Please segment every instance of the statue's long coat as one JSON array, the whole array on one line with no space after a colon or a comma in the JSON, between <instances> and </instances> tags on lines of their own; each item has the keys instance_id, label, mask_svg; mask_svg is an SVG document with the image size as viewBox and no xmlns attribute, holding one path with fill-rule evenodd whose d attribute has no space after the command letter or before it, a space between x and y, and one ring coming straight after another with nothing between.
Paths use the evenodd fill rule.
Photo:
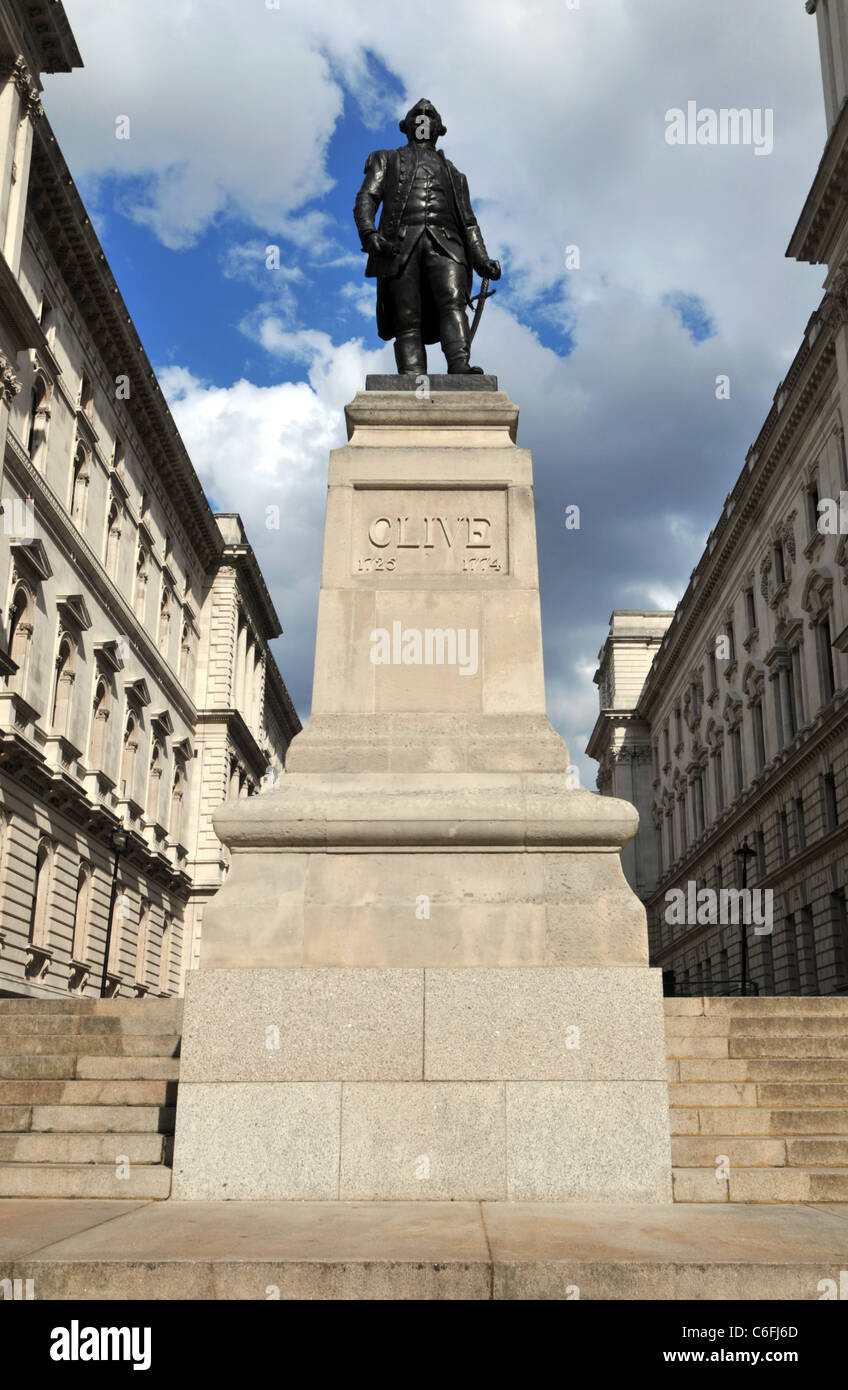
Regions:
<instances>
[{"instance_id":1,"label":"statue's long coat","mask_svg":"<svg viewBox=\"0 0 848 1390\"><path fill-rule=\"evenodd\" d=\"M406 145L394 150L377 150L370 154L365 164L365 176L355 202L354 217L363 247L368 237L376 231L399 248L399 255L369 253L365 276L378 279L377 322L379 336L386 341L396 336L390 295L386 293L386 281L401 273L424 227L405 227L403 215L412 187L418 163L416 146ZM444 165L454 207L455 221L462 240L443 228L432 226L429 230L444 252L467 269L466 295L470 295L472 282L473 243L483 242L472 207L466 177L438 150ZM428 286L422 285L422 334L425 344L439 341L438 312ZM374 222L381 202L382 208L379 225Z\"/></svg>"}]
</instances>

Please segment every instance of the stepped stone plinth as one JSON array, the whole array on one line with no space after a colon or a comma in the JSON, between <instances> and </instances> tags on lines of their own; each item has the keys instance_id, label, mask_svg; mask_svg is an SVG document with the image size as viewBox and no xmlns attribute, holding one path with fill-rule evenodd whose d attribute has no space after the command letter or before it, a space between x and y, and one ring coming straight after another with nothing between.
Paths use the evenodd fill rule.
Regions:
<instances>
[{"instance_id":1,"label":"stepped stone plinth","mask_svg":"<svg viewBox=\"0 0 848 1390\"><path fill-rule=\"evenodd\" d=\"M292 743L279 790L221 807L214 826L231 853L231 875L205 912L200 971L188 976L173 1188L177 1197L411 1200L668 1201L671 1193L668 1107L660 973L649 968L644 908L624 881L619 855L638 825L633 806L576 787L566 748L546 714L530 453L516 445L518 410L493 379L478 379L474 389L421 389L377 379L346 408L349 444L331 454L311 718Z\"/></svg>"}]
</instances>

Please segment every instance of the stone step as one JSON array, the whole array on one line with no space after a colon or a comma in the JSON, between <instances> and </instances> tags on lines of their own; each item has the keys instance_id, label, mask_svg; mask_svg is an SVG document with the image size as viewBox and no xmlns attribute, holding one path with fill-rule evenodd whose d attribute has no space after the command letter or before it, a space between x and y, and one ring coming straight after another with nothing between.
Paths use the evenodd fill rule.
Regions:
<instances>
[{"instance_id":1,"label":"stone step","mask_svg":"<svg viewBox=\"0 0 848 1390\"><path fill-rule=\"evenodd\" d=\"M133 1056L174 1056L179 1049L180 1035L171 1033L112 1035L26 1035L20 1036L0 1035L0 1060L21 1055L34 1056L73 1056L82 1053L89 1055Z\"/></svg>"},{"instance_id":2,"label":"stone step","mask_svg":"<svg viewBox=\"0 0 848 1390\"><path fill-rule=\"evenodd\" d=\"M97 1079L91 1080L35 1080L0 1080L0 1105L40 1104L47 1105L165 1106L176 1104L177 1083L168 1080L133 1081Z\"/></svg>"},{"instance_id":3,"label":"stone step","mask_svg":"<svg viewBox=\"0 0 848 1390\"><path fill-rule=\"evenodd\" d=\"M100 1015L65 1013L42 1014L9 1014L0 1007L0 1033L17 1036L69 1037L84 1036L132 1036L136 1034L168 1034L180 1031L182 1019L181 1012L173 1010L153 1013L146 1011L138 1015Z\"/></svg>"},{"instance_id":4,"label":"stone step","mask_svg":"<svg viewBox=\"0 0 848 1390\"><path fill-rule=\"evenodd\" d=\"M714 1168L672 1168L674 1202L717 1202L757 1203L762 1202L785 1203L807 1202L828 1203L848 1202L848 1168L819 1170L795 1168L731 1168L729 1178L718 1179Z\"/></svg>"},{"instance_id":5,"label":"stone step","mask_svg":"<svg viewBox=\"0 0 848 1390\"><path fill-rule=\"evenodd\" d=\"M827 1036L845 1036L848 1031L848 1017L840 1013L836 1015L764 1015L759 1017L732 1015L726 1020L727 1030L730 1037L742 1035L750 1037L801 1037L813 1040ZM710 1015L708 1021L712 1021L716 1016Z\"/></svg>"},{"instance_id":6,"label":"stone step","mask_svg":"<svg viewBox=\"0 0 848 1390\"><path fill-rule=\"evenodd\" d=\"M673 1079L683 1081L739 1082L778 1081L840 1081L848 1083L848 1061L840 1059L793 1058L787 1059L753 1058L716 1059L712 1058L679 1058L679 1072Z\"/></svg>"},{"instance_id":7,"label":"stone step","mask_svg":"<svg viewBox=\"0 0 848 1390\"><path fill-rule=\"evenodd\" d=\"M76 1058L72 1056L16 1056L6 1057L0 1056L0 1090L4 1081L20 1081L40 1079L73 1079L76 1068Z\"/></svg>"},{"instance_id":8,"label":"stone step","mask_svg":"<svg viewBox=\"0 0 848 1390\"><path fill-rule=\"evenodd\" d=\"M758 1104L767 1108L790 1107L794 1109L809 1107L831 1107L848 1106L848 1082L824 1082L818 1083L806 1081L804 1082L767 1082L757 1083Z\"/></svg>"},{"instance_id":9,"label":"stone step","mask_svg":"<svg viewBox=\"0 0 848 1390\"><path fill-rule=\"evenodd\" d=\"M125 1133L156 1133L172 1135L174 1131L175 1107L132 1105L111 1106L107 1105L35 1105L31 1106L0 1106L0 1127L4 1132Z\"/></svg>"},{"instance_id":10,"label":"stone step","mask_svg":"<svg viewBox=\"0 0 848 1390\"><path fill-rule=\"evenodd\" d=\"M722 1301L731 1317L734 1301L781 1302L761 1323L787 1322L786 1303L821 1299L823 1279L838 1290L848 1223L833 1207L714 1204L707 1208L681 1204L591 1204L427 1202L181 1202L172 1200L116 1211L106 1220L95 1204L15 1203L13 1253L2 1272L10 1278L33 1279L38 1300L110 1300L263 1301L275 1287L281 1300L562 1301L578 1289L581 1301Z\"/></svg>"},{"instance_id":11,"label":"stone step","mask_svg":"<svg viewBox=\"0 0 848 1390\"><path fill-rule=\"evenodd\" d=\"M732 1135L700 1136L673 1136L671 1143L672 1167L687 1169L717 1169L725 1159L729 1167L783 1167L786 1162L786 1140L782 1138L755 1137Z\"/></svg>"},{"instance_id":12,"label":"stone step","mask_svg":"<svg viewBox=\"0 0 848 1390\"><path fill-rule=\"evenodd\" d=\"M814 1169L821 1169L833 1167L848 1169L848 1136L836 1136L823 1134L805 1138L786 1138L787 1166Z\"/></svg>"},{"instance_id":13,"label":"stone step","mask_svg":"<svg viewBox=\"0 0 848 1390\"><path fill-rule=\"evenodd\" d=\"M148 1080L161 1079L177 1081L179 1077L180 1063L179 1058L163 1057L119 1057L79 1056L76 1060L75 1079L127 1079Z\"/></svg>"},{"instance_id":14,"label":"stone step","mask_svg":"<svg viewBox=\"0 0 848 1390\"><path fill-rule=\"evenodd\" d=\"M702 1108L710 1106L729 1107L733 1106L774 1108L785 1106L795 1109L807 1107L814 1108L848 1106L848 1083L834 1081L818 1083L812 1082L722 1082L682 1081L669 1083L670 1105L688 1108Z\"/></svg>"},{"instance_id":15,"label":"stone step","mask_svg":"<svg viewBox=\"0 0 848 1390\"><path fill-rule=\"evenodd\" d=\"M64 997L54 999L25 997L0 998L0 1014L34 1014L48 1016L60 1014L141 1017L166 1017L172 1014L176 1019L182 1016L183 1002L182 998L154 999L138 999L122 998L112 999Z\"/></svg>"},{"instance_id":16,"label":"stone step","mask_svg":"<svg viewBox=\"0 0 848 1390\"><path fill-rule=\"evenodd\" d=\"M819 1035L813 1040L803 1037L793 1037L734 1035L728 1038L727 1055L731 1058L801 1058L805 1059L818 1058L848 1058L848 1031L837 1035Z\"/></svg>"},{"instance_id":17,"label":"stone step","mask_svg":"<svg viewBox=\"0 0 848 1390\"><path fill-rule=\"evenodd\" d=\"M725 996L685 998L665 998L664 1003L666 1018L682 1016L707 1016L714 1014L750 1016L804 1014L843 1014L848 1020L848 996L829 995L825 996Z\"/></svg>"},{"instance_id":18,"label":"stone step","mask_svg":"<svg viewBox=\"0 0 848 1390\"><path fill-rule=\"evenodd\" d=\"M848 1109L772 1109L753 1107L708 1107L701 1110L674 1106L670 1112L672 1134L700 1135L807 1136L848 1134Z\"/></svg>"},{"instance_id":19,"label":"stone step","mask_svg":"<svg viewBox=\"0 0 848 1390\"><path fill-rule=\"evenodd\" d=\"M0 1197L77 1198L97 1197L126 1200L131 1199L165 1199L170 1195L171 1169L162 1165L131 1164L127 1178L118 1178L116 1165L81 1164L0 1163Z\"/></svg>"},{"instance_id":20,"label":"stone step","mask_svg":"<svg viewBox=\"0 0 848 1390\"><path fill-rule=\"evenodd\" d=\"M126 1159L132 1164L161 1164L165 1156L165 1137L155 1133L92 1133L33 1132L29 1133L0 1133L0 1165L13 1163L34 1164L42 1163L67 1165L84 1164L115 1164Z\"/></svg>"}]
</instances>

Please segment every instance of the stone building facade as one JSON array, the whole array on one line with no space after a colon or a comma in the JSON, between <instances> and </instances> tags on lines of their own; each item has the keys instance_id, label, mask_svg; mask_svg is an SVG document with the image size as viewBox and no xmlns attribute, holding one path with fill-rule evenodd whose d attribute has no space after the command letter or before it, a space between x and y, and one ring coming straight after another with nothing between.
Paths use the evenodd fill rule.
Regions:
<instances>
[{"instance_id":1,"label":"stone building facade","mask_svg":"<svg viewBox=\"0 0 848 1390\"><path fill-rule=\"evenodd\" d=\"M845 437L848 403L848 28L847 0L810 0L806 9L817 14L829 133L826 148L787 253L798 260L827 266L824 298L806 326L804 337L674 614L615 612L600 658L601 711L587 750L600 763L599 790L634 801L640 810L640 828L625 871L648 908L652 960L666 972L668 989L686 994L720 993L741 989L744 928L749 977L763 994L848 993L848 457ZM771 931L761 922L741 923L742 907L721 909L721 894L741 886L744 843L748 887L761 892L760 909L771 903ZM688 894L682 922L673 902L677 888Z\"/></svg>"},{"instance_id":2,"label":"stone building facade","mask_svg":"<svg viewBox=\"0 0 848 1390\"><path fill-rule=\"evenodd\" d=\"M82 63L61 4L0 2L0 737L0 993L96 995L106 966L107 993L176 994L197 954L204 903L221 883L227 866L209 817L230 796L250 795L283 764L288 743L300 725L268 645L282 628L238 516L212 513L42 108L39 81L44 72L70 72ZM113 834L126 829L127 843L116 860ZM109 960L103 960L111 921Z\"/></svg>"}]
</instances>

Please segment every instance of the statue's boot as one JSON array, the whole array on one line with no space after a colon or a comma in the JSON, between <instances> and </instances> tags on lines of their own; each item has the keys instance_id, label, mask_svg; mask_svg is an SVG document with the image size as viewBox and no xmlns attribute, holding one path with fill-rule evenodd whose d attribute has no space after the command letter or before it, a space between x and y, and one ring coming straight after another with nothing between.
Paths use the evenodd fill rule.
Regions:
<instances>
[{"instance_id":1,"label":"statue's boot","mask_svg":"<svg viewBox=\"0 0 848 1390\"><path fill-rule=\"evenodd\" d=\"M398 373L416 375L426 374L426 351L420 334L414 330L399 333L395 339L394 348Z\"/></svg>"},{"instance_id":2,"label":"statue's boot","mask_svg":"<svg viewBox=\"0 0 848 1390\"><path fill-rule=\"evenodd\" d=\"M441 344L448 366L448 374L483 374L483 368L469 364L468 324L464 311L458 307L444 312L441 318Z\"/></svg>"}]
</instances>

